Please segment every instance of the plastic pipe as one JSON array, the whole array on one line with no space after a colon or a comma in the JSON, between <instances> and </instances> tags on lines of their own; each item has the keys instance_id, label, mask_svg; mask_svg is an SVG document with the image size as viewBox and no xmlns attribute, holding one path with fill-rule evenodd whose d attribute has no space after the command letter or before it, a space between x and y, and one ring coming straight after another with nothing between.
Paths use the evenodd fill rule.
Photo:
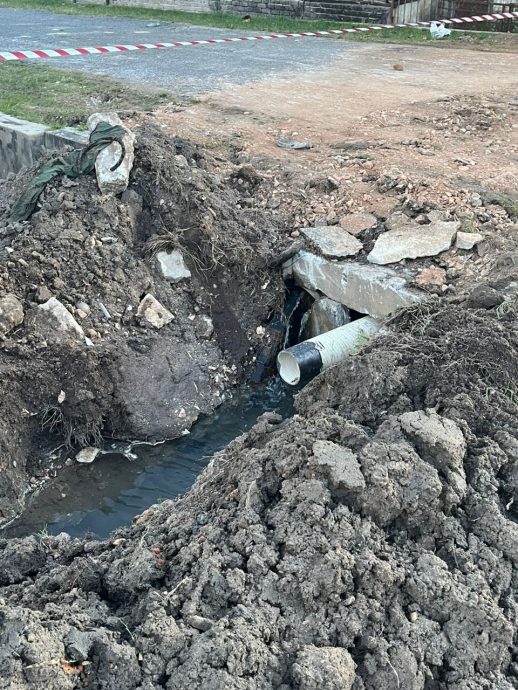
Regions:
<instances>
[{"instance_id":1,"label":"plastic pipe","mask_svg":"<svg viewBox=\"0 0 518 690\"><path fill-rule=\"evenodd\" d=\"M294 386L341 362L349 355L358 351L365 345L372 335L381 328L381 323L371 317L367 316L300 343L279 353L277 360L277 365L280 377L287 383Z\"/></svg>"}]
</instances>

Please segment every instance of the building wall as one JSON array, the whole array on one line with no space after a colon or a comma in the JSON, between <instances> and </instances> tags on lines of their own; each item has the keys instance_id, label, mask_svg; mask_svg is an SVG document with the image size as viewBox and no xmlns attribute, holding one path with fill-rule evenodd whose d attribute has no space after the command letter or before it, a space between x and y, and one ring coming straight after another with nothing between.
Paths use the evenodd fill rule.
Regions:
<instances>
[{"instance_id":1,"label":"building wall","mask_svg":"<svg viewBox=\"0 0 518 690\"><path fill-rule=\"evenodd\" d=\"M108 4L115 5L201 12L217 11L240 15L274 15L305 19L326 19L338 21L376 21L380 22L387 21L389 3L384 0L372 0L368 3L357 0L110 0ZM76 0L80 3L105 5L107 0Z\"/></svg>"}]
</instances>

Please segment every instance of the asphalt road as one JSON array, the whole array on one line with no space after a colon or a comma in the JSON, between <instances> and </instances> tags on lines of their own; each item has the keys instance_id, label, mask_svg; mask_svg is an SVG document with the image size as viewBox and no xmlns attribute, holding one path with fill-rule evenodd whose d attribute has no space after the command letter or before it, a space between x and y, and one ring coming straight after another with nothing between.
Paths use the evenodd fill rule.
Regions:
<instances>
[{"instance_id":1,"label":"asphalt road","mask_svg":"<svg viewBox=\"0 0 518 690\"><path fill-rule=\"evenodd\" d=\"M266 43L247 43L192 47L131 53L53 59L44 61L50 65L100 74L164 88L182 95L192 96L236 84L265 79L269 77L323 68L346 51L355 48L347 42L308 38L304 39L283 39ZM40 11L0 9L0 51L32 49L82 47L119 44L145 43L249 35L249 31L245 22L241 32L169 23L105 17L67 16Z\"/></svg>"}]
</instances>

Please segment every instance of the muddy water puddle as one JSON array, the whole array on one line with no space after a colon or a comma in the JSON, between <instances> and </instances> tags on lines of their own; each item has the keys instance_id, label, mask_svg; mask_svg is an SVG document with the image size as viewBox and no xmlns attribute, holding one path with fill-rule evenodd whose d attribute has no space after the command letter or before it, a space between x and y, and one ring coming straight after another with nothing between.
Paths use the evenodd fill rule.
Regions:
<instances>
[{"instance_id":1,"label":"muddy water puddle","mask_svg":"<svg viewBox=\"0 0 518 690\"><path fill-rule=\"evenodd\" d=\"M76 463L63 469L57 478L31 497L23 515L8 526L0 536L14 537L43 532L54 535L64 531L75 537L90 533L103 538L116 528L130 524L133 517L155 503L165 499L171 499L186 492L215 453L253 425L260 414L267 411L276 411L285 417L293 413L293 390L276 380L264 386L241 392L232 400L225 403L211 416L200 420L192 429L190 435L155 446L141 444L133 446L131 452L135 456L131 459L120 453L128 444L107 446L115 451L98 457L94 463L85 465Z\"/></svg>"}]
</instances>

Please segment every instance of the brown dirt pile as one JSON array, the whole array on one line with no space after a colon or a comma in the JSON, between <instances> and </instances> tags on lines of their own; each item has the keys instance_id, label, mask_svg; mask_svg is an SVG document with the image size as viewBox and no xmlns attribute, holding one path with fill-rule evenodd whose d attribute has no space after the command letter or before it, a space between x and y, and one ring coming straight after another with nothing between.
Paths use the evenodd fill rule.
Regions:
<instances>
[{"instance_id":1,"label":"brown dirt pile","mask_svg":"<svg viewBox=\"0 0 518 690\"><path fill-rule=\"evenodd\" d=\"M0 626L0 688L108 688L130 690L201 688L255 690L277 688L379 690L413 689L504 690L518 687L516 585L518 537L514 507L518 490L518 451L515 384L518 364L516 314L513 306L488 310L442 304L401 315L392 337L310 383L297 398L298 414L285 422L273 414L264 415L250 433L239 438L215 458L185 498L150 508L128 529L119 531L107 542L32 537L0 544L3 610Z\"/></svg>"}]
</instances>

